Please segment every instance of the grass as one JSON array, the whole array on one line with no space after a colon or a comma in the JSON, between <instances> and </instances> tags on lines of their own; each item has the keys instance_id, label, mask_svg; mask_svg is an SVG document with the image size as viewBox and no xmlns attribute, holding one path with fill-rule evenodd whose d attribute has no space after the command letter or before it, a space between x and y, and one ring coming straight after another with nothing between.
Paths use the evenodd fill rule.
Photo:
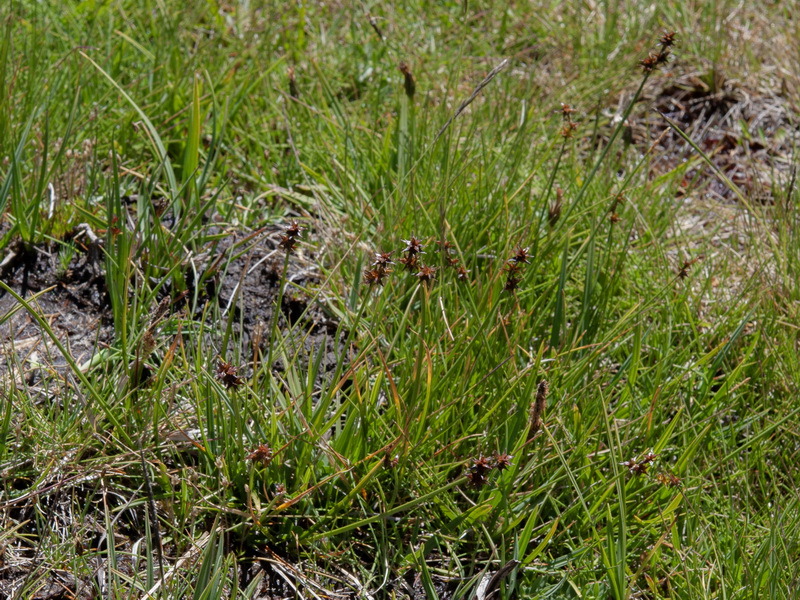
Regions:
<instances>
[{"instance_id":1,"label":"grass","mask_svg":"<svg viewBox=\"0 0 800 600\"><path fill-rule=\"evenodd\" d=\"M79 597L212 599L351 594L361 597L519 598L792 598L798 577L798 415L796 190L775 172L774 203L758 204L725 173L720 181L737 196L697 230L681 225L702 203L710 179L697 166L714 157L687 133L690 161L657 171L656 136L679 125L668 120L641 145L626 137L648 109L644 94L688 71L721 72L750 86L783 72L785 96L797 99L793 22L779 4L754 11L733 2L632 3L442 3L352 4L173 2L112 0L59 6L27 1L4 4L0 75L0 156L2 162L0 259L21 267L0 268L0 286L14 306L0 316L6 365L0 384L0 583L10 598L47 597L52 585ZM11 276L47 251L54 256L53 285L95 252L113 335L89 360L79 361L33 290L22 292ZM272 277L271 307L298 306L292 320L266 306L258 334L246 317L248 272ZM37 324L53 353L18 354L12 327L23 310ZM664 33L678 31L673 60L650 74L639 66ZM207 291L228 277L241 284L219 302ZM328 347L308 324L322 313L328 323ZM782 54L759 39L787 45Z\"/></svg>"}]
</instances>

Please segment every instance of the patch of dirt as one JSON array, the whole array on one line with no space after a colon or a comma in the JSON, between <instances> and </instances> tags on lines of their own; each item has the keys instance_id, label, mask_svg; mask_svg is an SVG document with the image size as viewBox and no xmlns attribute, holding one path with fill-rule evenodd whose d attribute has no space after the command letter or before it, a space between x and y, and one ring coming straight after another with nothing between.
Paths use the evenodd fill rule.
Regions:
<instances>
[{"instance_id":1,"label":"patch of dirt","mask_svg":"<svg viewBox=\"0 0 800 600\"><path fill-rule=\"evenodd\" d=\"M32 305L49 325L77 363L81 364L88 360L96 350L110 343L113 338L113 327L110 303L101 267L96 259L96 253L76 251L69 261L67 269L60 266L59 248L55 244L37 247L27 251L19 244L14 244L6 256L11 258L0 272L3 281ZM65 371L68 363L50 338L42 333L34 318L23 308L11 294L0 291L0 369L0 375L21 364L27 381L31 384L41 369Z\"/></svg>"},{"instance_id":2,"label":"patch of dirt","mask_svg":"<svg viewBox=\"0 0 800 600\"><path fill-rule=\"evenodd\" d=\"M276 231L251 244L241 256L227 264L227 256L235 251L234 240L230 238L223 241L207 259L207 267L203 276L205 299L216 298L223 319L231 318L234 337L241 342L242 354L253 362L268 355L274 308L280 292L279 286L284 266L285 252L278 247L280 233ZM320 283L319 269L314 257L301 248L290 256L280 311L277 317L278 336L272 368L279 371L286 369L286 363L278 355L284 352L289 362L304 368L321 352L320 368L323 372L333 370L337 362L337 352L343 351L343 338L336 339L338 323L325 313L320 303L314 301L309 292Z\"/></svg>"},{"instance_id":3,"label":"patch of dirt","mask_svg":"<svg viewBox=\"0 0 800 600\"><path fill-rule=\"evenodd\" d=\"M209 244L194 261L194 268L185 270L190 293L181 301L185 307L197 294L195 319L206 315L208 335L206 340L224 359L239 354L246 363L268 357L269 341L273 323L273 309L277 301L285 254L278 246L280 231L276 228L238 247L234 239L246 236L233 231L216 244ZM114 339L113 311L106 285L101 251L77 244L66 268L60 265L66 262L58 244L37 247L26 253L18 243L6 251L6 260L0 270L1 279L30 303L47 322L78 365L85 365L96 352L112 344ZM287 368L282 356L303 368L320 354L320 372L333 370L344 347L342 337L337 338L337 323L328 316L309 290L318 284L320 279L315 259L304 246L289 259L286 285L277 322L277 341L272 368L278 370ZM34 318L9 294L0 291L0 378L13 370L18 383L22 377L30 386L40 377L63 374L68 368L67 362L49 337L43 334ZM222 337L229 319L232 333L227 348L217 348ZM181 308L177 301L172 308Z\"/></svg>"},{"instance_id":4,"label":"patch of dirt","mask_svg":"<svg viewBox=\"0 0 800 600\"><path fill-rule=\"evenodd\" d=\"M796 106L778 90L765 90L726 78L720 71L711 70L707 72L687 72L677 77L665 75L653 79L646 88L640 101L648 109L631 118L626 138L644 150L651 149L651 173L657 176L677 167L698 154L658 113L665 115L682 129L728 179L738 186L750 202L764 204L782 200L787 186L794 176L793 144L800 128ZM699 162L687 171L683 179L683 188L687 194L689 186L702 189L707 197L733 202L737 195L703 162Z\"/></svg>"}]
</instances>

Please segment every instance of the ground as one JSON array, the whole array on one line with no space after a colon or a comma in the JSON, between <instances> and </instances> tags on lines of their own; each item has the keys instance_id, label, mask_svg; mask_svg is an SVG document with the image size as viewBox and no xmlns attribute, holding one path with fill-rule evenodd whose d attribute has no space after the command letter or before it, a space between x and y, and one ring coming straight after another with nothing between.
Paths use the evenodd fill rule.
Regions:
<instances>
[{"instance_id":1,"label":"ground","mask_svg":"<svg viewBox=\"0 0 800 600\"><path fill-rule=\"evenodd\" d=\"M615 598L793 598L798 564L798 317L796 146L800 84L792 3L679 2L675 3L369 3L138 2L114 0L57 6L25 1L2 7L0 140L0 596L12 598Z\"/></svg>"}]
</instances>

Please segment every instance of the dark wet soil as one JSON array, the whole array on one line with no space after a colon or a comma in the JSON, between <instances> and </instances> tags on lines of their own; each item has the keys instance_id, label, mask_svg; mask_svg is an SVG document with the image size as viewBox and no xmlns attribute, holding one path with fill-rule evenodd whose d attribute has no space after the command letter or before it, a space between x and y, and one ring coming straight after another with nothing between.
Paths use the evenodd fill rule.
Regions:
<instances>
[{"instance_id":1,"label":"dark wet soil","mask_svg":"<svg viewBox=\"0 0 800 600\"><path fill-rule=\"evenodd\" d=\"M196 319L206 318L210 351L227 360L239 359L239 363L250 364L267 357L285 254L278 246L277 230L266 232L238 246L235 239L245 239L245 233L231 232L216 243L209 243L202 249L192 269L184 270L189 293L181 297L166 286L164 294L179 298L172 303L171 310L193 311ZM54 243L25 251L20 244L12 244L0 258L10 257L0 269L1 280L28 301L47 322L78 365L85 365L94 354L113 343L115 334L111 301L107 289L101 251L78 244L66 268L62 245ZM290 257L286 275L287 283L277 319L276 344L272 369L285 370L284 357L302 368L319 357L321 373L334 369L343 347L343 335L337 324L314 299L314 290L321 281L313 256L306 251ZM23 377L30 383L49 374L64 373L68 363L50 339L42 333L36 321L11 295L0 290L0 376L13 370L17 379ZM220 345L229 321L231 334L224 350Z\"/></svg>"},{"instance_id":2,"label":"dark wet soil","mask_svg":"<svg viewBox=\"0 0 800 600\"><path fill-rule=\"evenodd\" d=\"M68 349L77 363L82 364L90 358L94 352L110 343L113 338L113 325L109 299L101 266L91 260L89 252L76 252L66 269L59 266L59 248L54 244L25 250L21 244L12 244L5 256L13 256L0 273L1 280L31 304L50 326L57 337ZM0 290L0 374L20 366L25 377L31 379L39 367L63 370L68 364L50 338L43 336L39 326L29 312L22 307L12 295Z\"/></svg>"}]
</instances>

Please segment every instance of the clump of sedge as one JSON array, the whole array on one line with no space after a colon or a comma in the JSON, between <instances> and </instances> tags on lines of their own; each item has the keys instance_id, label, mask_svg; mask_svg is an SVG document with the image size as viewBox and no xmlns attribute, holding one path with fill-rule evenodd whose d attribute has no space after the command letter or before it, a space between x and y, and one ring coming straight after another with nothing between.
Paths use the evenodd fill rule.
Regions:
<instances>
[{"instance_id":1,"label":"clump of sedge","mask_svg":"<svg viewBox=\"0 0 800 600\"><path fill-rule=\"evenodd\" d=\"M216 369L216 377L225 385L227 389L234 389L239 387L244 384L244 378L243 378L237 374L237 367L230 363L228 363L221 359L219 359Z\"/></svg>"}]
</instances>

